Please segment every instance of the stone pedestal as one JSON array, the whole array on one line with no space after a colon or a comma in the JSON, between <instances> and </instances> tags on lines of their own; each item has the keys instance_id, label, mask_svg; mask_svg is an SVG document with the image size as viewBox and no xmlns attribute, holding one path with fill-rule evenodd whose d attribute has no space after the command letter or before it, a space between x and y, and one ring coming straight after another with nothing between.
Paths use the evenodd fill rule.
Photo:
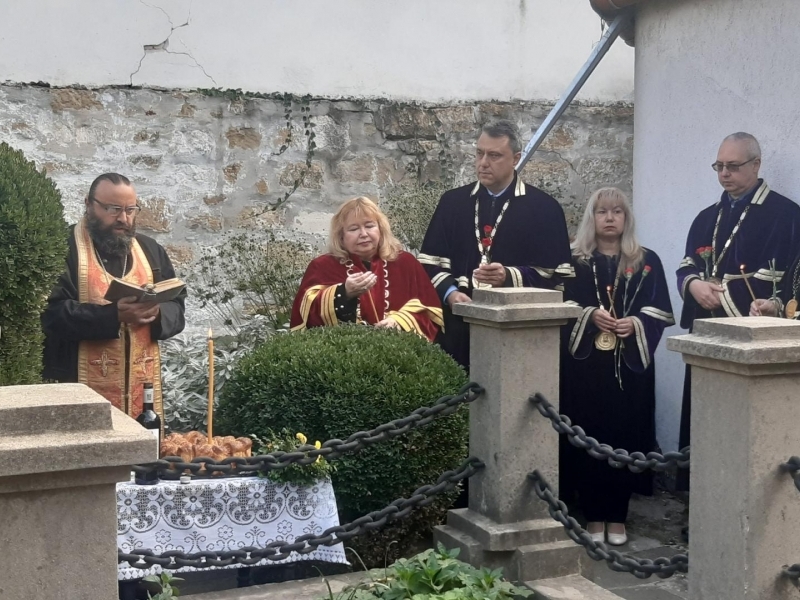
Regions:
<instances>
[{"instance_id":1,"label":"stone pedestal","mask_svg":"<svg viewBox=\"0 0 800 600\"><path fill-rule=\"evenodd\" d=\"M71 600L112 600L117 598L117 564L115 483L130 478L130 465L151 462L157 458L156 442L144 429L86 386L78 384L0 387L0 556L0 598L48 600L63 598Z\"/></svg>"},{"instance_id":2,"label":"stone pedestal","mask_svg":"<svg viewBox=\"0 0 800 600\"><path fill-rule=\"evenodd\" d=\"M538 467L554 488L558 482L558 438L549 421L540 415L527 398L539 391L557 407L558 399L560 326L581 314L581 309L561 303L561 292L528 288L475 290L472 303L455 305L454 312L464 317L471 327L471 379L486 388L485 395L470 405L470 454L483 460L487 467L469 480L469 508L449 511L447 524L435 530L435 539L450 547L462 548L461 558L476 566L503 567L506 576L514 580L530 580L578 572L581 549L566 538L560 526L548 517L546 505L535 496L526 475Z\"/></svg>"},{"instance_id":3,"label":"stone pedestal","mask_svg":"<svg viewBox=\"0 0 800 600\"><path fill-rule=\"evenodd\" d=\"M795 598L797 593L789 581L780 576L782 566L800 561L800 496L790 476L780 471L779 464L800 451L800 322L760 317L695 321L694 333L668 339L668 349L683 353L684 361L692 366L690 557L689 592L692 600L775 600Z\"/></svg>"}]
</instances>

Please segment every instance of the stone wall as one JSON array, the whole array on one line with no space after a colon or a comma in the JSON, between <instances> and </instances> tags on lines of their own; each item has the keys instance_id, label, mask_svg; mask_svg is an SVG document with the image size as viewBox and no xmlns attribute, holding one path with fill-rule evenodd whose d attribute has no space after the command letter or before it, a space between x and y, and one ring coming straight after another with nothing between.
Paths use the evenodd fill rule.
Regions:
<instances>
[{"instance_id":1,"label":"stone wall","mask_svg":"<svg viewBox=\"0 0 800 600\"><path fill-rule=\"evenodd\" d=\"M424 105L375 100L244 97L240 94L111 88L99 89L53 88L22 85L0 85L0 139L21 150L51 175L62 192L66 218L73 223L83 214L83 198L92 179L101 172L118 171L134 180L144 209L137 225L167 247L182 276L190 272L200 247L219 244L227 232L274 226L297 238L322 238L337 204L350 197L363 194L380 199L397 184L440 179L442 158L461 184L475 179L472 162L474 138L479 125L493 118L511 118L527 133L539 126L551 106L539 103L477 103L446 105ZM630 104L576 105L569 110L524 172L525 181L539 185L562 202L571 225L575 225L588 193L601 185L617 185L630 192L633 137L633 108ZM299 179L301 184L278 211L264 212L265 205L281 201ZM310 152L303 117L311 119L315 148Z\"/></svg>"}]
</instances>

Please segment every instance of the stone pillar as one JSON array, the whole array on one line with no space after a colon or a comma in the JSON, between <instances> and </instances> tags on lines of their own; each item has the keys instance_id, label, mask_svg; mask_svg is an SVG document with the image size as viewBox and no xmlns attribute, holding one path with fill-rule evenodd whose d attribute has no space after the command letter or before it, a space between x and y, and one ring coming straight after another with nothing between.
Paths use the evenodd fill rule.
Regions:
<instances>
[{"instance_id":1,"label":"stone pillar","mask_svg":"<svg viewBox=\"0 0 800 600\"><path fill-rule=\"evenodd\" d=\"M689 596L694 600L777 600L797 597L792 584L780 575L782 566L800 561L800 495L789 476L778 467L800 449L800 322L762 317L697 320L692 334L669 338L667 348L682 353L684 361L692 366L691 469Z\"/></svg>"},{"instance_id":2,"label":"stone pillar","mask_svg":"<svg viewBox=\"0 0 800 600\"><path fill-rule=\"evenodd\" d=\"M558 399L560 326L580 315L580 308L561 303L561 292L528 288L475 290L472 303L456 305L454 309L471 327L471 379L485 387L486 393L470 406L470 454L483 460L487 467L469 480L469 508L449 511L447 525L437 528L434 538L449 547L461 547L463 559L477 566L502 567L509 578L521 581L577 573L582 549L566 538L561 527L550 518L545 504L536 497L526 476L537 467L555 488L558 482L558 436L547 419L541 416L527 398L538 391L557 407Z\"/></svg>"},{"instance_id":3,"label":"stone pillar","mask_svg":"<svg viewBox=\"0 0 800 600\"><path fill-rule=\"evenodd\" d=\"M130 465L156 460L156 442L144 429L86 386L78 384L47 385L0 387L0 598L19 598L87 600L111 600L117 598L117 522L115 484L130 478Z\"/></svg>"}]
</instances>

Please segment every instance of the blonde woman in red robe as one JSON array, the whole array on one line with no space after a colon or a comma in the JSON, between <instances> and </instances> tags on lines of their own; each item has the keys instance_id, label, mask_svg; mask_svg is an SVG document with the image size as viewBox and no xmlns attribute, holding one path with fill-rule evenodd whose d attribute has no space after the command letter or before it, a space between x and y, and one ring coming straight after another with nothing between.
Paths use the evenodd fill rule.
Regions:
<instances>
[{"instance_id":1,"label":"blonde woman in red robe","mask_svg":"<svg viewBox=\"0 0 800 600\"><path fill-rule=\"evenodd\" d=\"M440 301L424 269L414 256L402 250L402 246L392 233L388 220L375 203L366 197L357 197L344 203L333 217L331 223L328 253L314 259L308 266L293 305L291 320L292 330L350 322L363 323L382 328L392 328L415 332L433 342L443 324Z\"/></svg>"}]
</instances>

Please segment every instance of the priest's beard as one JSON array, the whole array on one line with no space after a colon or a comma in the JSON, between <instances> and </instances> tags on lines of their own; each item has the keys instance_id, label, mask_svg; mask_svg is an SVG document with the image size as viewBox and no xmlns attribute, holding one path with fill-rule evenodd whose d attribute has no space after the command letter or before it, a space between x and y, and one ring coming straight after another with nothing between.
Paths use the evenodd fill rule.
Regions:
<instances>
[{"instance_id":1,"label":"priest's beard","mask_svg":"<svg viewBox=\"0 0 800 600\"><path fill-rule=\"evenodd\" d=\"M113 225L106 225L97 217L88 210L85 215L87 228L94 244L96 248L101 254L106 255L117 256L121 258L127 256L130 250L136 231L135 222L129 226L124 226L122 230L114 229L121 226L116 223Z\"/></svg>"}]
</instances>

